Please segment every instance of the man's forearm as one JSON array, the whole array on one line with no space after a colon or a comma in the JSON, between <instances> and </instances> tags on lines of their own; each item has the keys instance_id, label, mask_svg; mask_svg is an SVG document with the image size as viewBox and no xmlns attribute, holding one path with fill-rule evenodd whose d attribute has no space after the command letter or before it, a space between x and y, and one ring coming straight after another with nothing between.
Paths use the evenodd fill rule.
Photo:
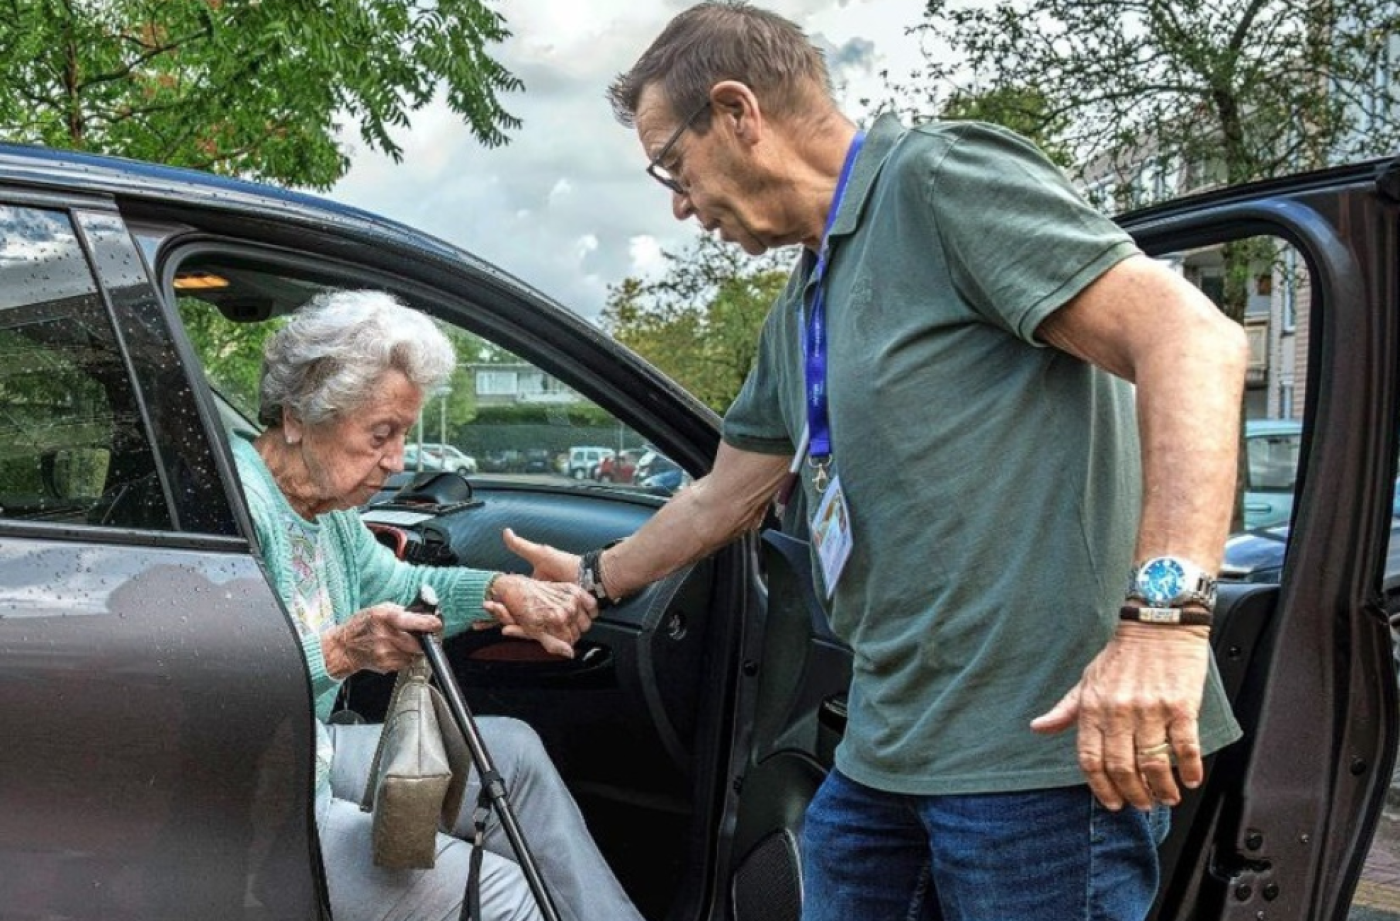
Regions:
<instances>
[{"instance_id":1,"label":"man's forearm","mask_svg":"<svg viewBox=\"0 0 1400 921\"><path fill-rule=\"evenodd\" d=\"M1161 555L1181 556L1212 572L1218 568L1235 503L1241 406L1246 349L1242 330L1222 317L1213 332L1184 342L1181 351L1147 359L1137 370L1139 424L1142 446L1144 496L1135 557L1138 561Z\"/></svg>"},{"instance_id":2,"label":"man's forearm","mask_svg":"<svg viewBox=\"0 0 1400 921\"><path fill-rule=\"evenodd\" d=\"M789 458L736 451L722 446L713 471L677 494L631 537L603 553L601 565L604 587L613 598L625 596L717 550L760 523L787 470Z\"/></svg>"}]
</instances>

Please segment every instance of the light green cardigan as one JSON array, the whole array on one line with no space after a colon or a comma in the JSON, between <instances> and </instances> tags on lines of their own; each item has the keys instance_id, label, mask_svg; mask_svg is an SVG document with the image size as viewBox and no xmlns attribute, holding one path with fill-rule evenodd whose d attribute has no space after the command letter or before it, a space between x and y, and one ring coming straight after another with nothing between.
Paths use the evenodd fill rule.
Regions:
<instances>
[{"instance_id":1,"label":"light green cardigan","mask_svg":"<svg viewBox=\"0 0 1400 921\"><path fill-rule=\"evenodd\" d=\"M485 590L492 572L465 568L416 566L398 560L388 548L378 542L353 510L324 513L311 523L324 529L322 579L328 592L336 623L343 623L360 610L384 602L411 604L423 583L431 584L439 596L447 636L462 632L474 621L493 620L482 607ZM233 453L261 549L262 561L272 584L290 612L293 600L294 578L289 536L281 524L284 514L296 515L251 442L235 437ZM341 682L327 674L320 636L310 635L301 638L309 669L318 719L329 720Z\"/></svg>"}]
</instances>

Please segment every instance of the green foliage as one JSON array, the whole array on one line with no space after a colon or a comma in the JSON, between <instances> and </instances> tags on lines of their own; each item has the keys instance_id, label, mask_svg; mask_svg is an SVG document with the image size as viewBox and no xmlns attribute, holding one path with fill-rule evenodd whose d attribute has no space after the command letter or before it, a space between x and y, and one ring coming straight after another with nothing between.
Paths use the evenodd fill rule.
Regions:
<instances>
[{"instance_id":1,"label":"green foliage","mask_svg":"<svg viewBox=\"0 0 1400 921\"><path fill-rule=\"evenodd\" d=\"M178 297L177 306L182 322L196 352L203 363L206 377L212 387L246 418L256 421L258 413L258 395L264 343L286 321L279 319L258 323L239 323L228 320L212 305L193 297Z\"/></svg>"},{"instance_id":2,"label":"green foliage","mask_svg":"<svg viewBox=\"0 0 1400 921\"><path fill-rule=\"evenodd\" d=\"M518 121L500 106L498 94L518 89L522 84L486 54L487 46L509 36L501 16L479 0L110 0L12 0L0 8L0 139L112 154L324 190L345 173L350 161L336 142L337 118L351 118L368 146L397 158L402 154L390 135L439 91L485 145L499 145Z\"/></svg>"},{"instance_id":3,"label":"green foliage","mask_svg":"<svg viewBox=\"0 0 1400 921\"><path fill-rule=\"evenodd\" d=\"M1389 47L1400 20L1400 0L1350 0L1346 4L1311 0L1012 0L929 0L919 31L929 43L948 47L953 53L930 59L913 87L901 88L927 116L970 96L1004 103L1032 91L1038 105L1016 108L1024 133L1071 153L1083 180L1141 186L1144 173L1160 180L1149 198L1116 202L1127 206L1177 194L1181 185L1194 187L1259 179L1394 150L1400 139L1400 58Z\"/></svg>"},{"instance_id":4,"label":"green foliage","mask_svg":"<svg viewBox=\"0 0 1400 921\"><path fill-rule=\"evenodd\" d=\"M683 253L664 253L668 268L658 281L629 278L611 288L603 313L603 325L616 339L637 352L712 408L722 412L734 400L756 357L758 338L766 313L786 282L791 251L783 251L755 260L705 234Z\"/></svg>"}]
</instances>

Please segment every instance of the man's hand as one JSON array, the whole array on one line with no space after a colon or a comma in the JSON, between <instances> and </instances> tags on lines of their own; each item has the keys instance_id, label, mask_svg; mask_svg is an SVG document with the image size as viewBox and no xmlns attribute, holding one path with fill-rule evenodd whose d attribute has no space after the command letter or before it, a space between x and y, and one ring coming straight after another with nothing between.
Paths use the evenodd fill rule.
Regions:
<instances>
[{"instance_id":1,"label":"man's hand","mask_svg":"<svg viewBox=\"0 0 1400 921\"><path fill-rule=\"evenodd\" d=\"M396 671L408 665L422 650L416 634L440 631L442 625L440 620L432 615L408 612L398 604L382 603L358 612L344 623L328 629L321 634L322 648L327 672L332 678L341 679L361 670L385 673Z\"/></svg>"},{"instance_id":2,"label":"man's hand","mask_svg":"<svg viewBox=\"0 0 1400 921\"><path fill-rule=\"evenodd\" d=\"M576 584L579 573L580 557L545 544L537 543L518 536L512 529L506 528L503 533L503 539L506 546L511 552L525 560L532 566L532 574L535 579L553 582Z\"/></svg>"},{"instance_id":3,"label":"man's hand","mask_svg":"<svg viewBox=\"0 0 1400 921\"><path fill-rule=\"evenodd\" d=\"M482 605L503 627L503 636L536 640L547 652L567 658L573 658L573 645L591 625L598 612L596 600L573 583L540 581L519 575L502 575L497 578L492 589L492 597Z\"/></svg>"},{"instance_id":4,"label":"man's hand","mask_svg":"<svg viewBox=\"0 0 1400 921\"><path fill-rule=\"evenodd\" d=\"M1205 778L1198 733L1198 717L1210 653L1208 628L1121 623L1114 638L1086 668L1079 683L1052 709L1031 722L1033 731L1055 734L1077 723L1079 763L1095 796L1109 809L1118 810L1126 802L1141 810L1150 808L1154 800L1174 806L1181 798L1173 772L1173 758L1182 784L1195 789Z\"/></svg>"}]
</instances>

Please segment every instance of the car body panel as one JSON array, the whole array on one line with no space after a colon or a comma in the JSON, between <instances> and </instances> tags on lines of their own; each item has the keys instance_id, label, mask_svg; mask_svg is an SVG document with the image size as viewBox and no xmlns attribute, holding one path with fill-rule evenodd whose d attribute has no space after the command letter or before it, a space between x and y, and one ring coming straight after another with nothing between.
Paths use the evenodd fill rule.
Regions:
<instances>
[{"instance_id":1,"label":"car body panel","mask_svg":"<svg viewBox=\"0 0 1400 921\"><path fill-rule=\"evenodd\" d=\"M11 920L273 916L245 902L245 893L256 893L282 917L315 918L319 899L308 800L313 739L308 681L287 622L246 546L233 550L133 549L102 534L24 537L0 528L0 641L5 667L0 673L0 734L7 754L0 758L0 903ZM268 854L274 849L294 856L269 875ZM227 694L231 681L247 687L232 702Z\"/></svg>"},{"instance_id":2,"label":"car body panel","mask_svg":"<svg viewBox=\"0 0 1400 921\"><path fill-rule=\"evenodd\" d=\"M1280 588L1251 590L1271 604L1261 639L1268 644L1235 706L1251 708L1248 737L1228 750L1234 788L1172 837L1196 840L1200 847L1167 871L1157 917L1197 917L1342 918L1345 913L1388 788L1395 756L1396 684L1389 626L1375 604L1388 540L1391 482L1395 465L1400 326L1396 311L1396 217L1388 163L1376 163L1213 194L1140 213L1124 222L1150 255L1272 232L1296 246L1307 261L1312 286L1309 388L1289 549ZM1218 645L1228 626L1214 634Z\"/></svg>"}]
</instances>

